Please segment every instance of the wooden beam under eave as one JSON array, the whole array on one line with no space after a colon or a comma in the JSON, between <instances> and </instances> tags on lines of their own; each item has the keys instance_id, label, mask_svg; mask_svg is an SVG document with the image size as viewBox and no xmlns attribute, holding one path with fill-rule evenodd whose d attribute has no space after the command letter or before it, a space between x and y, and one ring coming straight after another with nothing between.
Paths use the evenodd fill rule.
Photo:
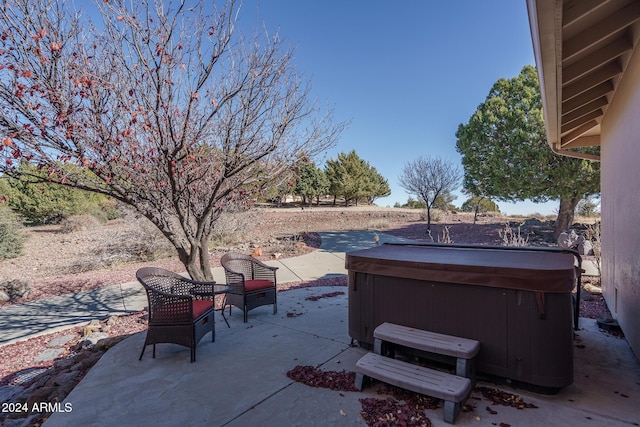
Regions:
<instances>
[{"instance_id":1,"label":"wooden beam under eave","mask_svg":"<svg viewBox=\"0 0 640 427\"><path fill-rule=\"evenodd\" d=\"M563 149L575 148L586 147L599 146L601 145L600 141L601 141L600 135L592 135L588 136L582 136L565 145L562 146Z\"/></svg>"},{"instance_id":2,"label":"wooden beam under eave","mask_svg":"<svg viewBox=\"0 0 640 427\"><path fill-rule=\"evenodd\" d=\"M562 113L563 115L571 112L589 103L614 91L614 87L612 81L607 81L585 92L580 95L562 103Z\"/></svg>"},{"instance_id":3,"label":"wooden beam under eave","mask_svg":"<svg viewBox=\"0 0 640 427\"><path fill-rule=\"evenodd\" d=\"M562 77L564 85L570 84L595 69L621 56L633 48L633 44L626 35L617 38L612 42L572 64L563 68Z\"/></svg>"},{"instance_id":4,"label":"wooden beam under eave","mask_svg":"<svg viewBox=\"0 0 640 427\"><path fill-rule=\"evenodd\" d=\"M563 122L561 129L561 132L564 133L571 131L571 130L591 121L599 118L604 115L603 110L599 109L584 116L578 118L570 122Z\"/></svg>"},{"instance_id":5,"label":"wooden beam under eave","mask_svg":"<svg viewBox=\"0 0 640 427\"><path fill-rule=\"evenodd\" d=\"M585 76L571 84L562 88L562 95L563 101L566 101L577 96L598 85L622 73L622 68L617 60L610 63Z\"/></svg>"},{"instance_id":6,"label":"wooden beam under eave","mask_svg":"<svg viewBox=\"0 0 640 427\"><path fill-rule=\"evenodd\" d=\"M586 104L579 108L568 113L563 115L561 119L562 123L568 123L599 109L607 105L609 103L605 95L599 98Z\"/></svg>"},{"instance_id":7,"label":"wooden beam under eave","mask_svg":"<svg viewBox=\"0 0 640 427\"><path fill-rule=\"evenodd\" d=\"M607 3L609 0L568 0L563 4L562 23L563 27L571 24L581 18L590 13L595 9Z\"/></svg>"},{"instance_id":8,"label":"wooden beam under eave","mask_svg":"<svg viewBox=\"0 0 640 427\"><path fill-rule=\"evenodd\" d=\"M570 143L574 141L583 135L590 130L599 125L595 120L593 120L573 130L561 138L561 142L560 147L564 148Z\"/></svg>"},{"instance_id":9,"label":"wooden beam under eave","mask_svg":"<svg viewBox=\"0 0 640 427\"><path fill-rule=\"evenodd\" d=\"M640 19L640 2L635 1L604 18L594 25L571 38L563 43L562 52L562 60L565 61L572 58L591 47L595 45L602 40L623 29L633 24L636 20Z\"/></svg>"}]
</instances>

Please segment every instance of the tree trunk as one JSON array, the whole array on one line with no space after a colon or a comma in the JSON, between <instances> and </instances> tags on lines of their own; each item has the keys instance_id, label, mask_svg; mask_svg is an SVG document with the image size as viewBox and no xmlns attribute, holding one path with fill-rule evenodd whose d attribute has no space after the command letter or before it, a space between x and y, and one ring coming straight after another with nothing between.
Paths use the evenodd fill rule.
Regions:
<instances>
[{"instance_id":1,"label":"tree trunk","mask_svg":"<svg viewBox=\"0 0 640 427\"><path fill-rule=\"evenodd\" d=\"M474 209L474 215L473 224L475 225L477 221L477 218L480 204L478 203L477 203Z\"/></svg>"},{"instance_id":2,"label":"tree trunk","mask_svg":"<svg viewBox=\"0 0 640 427\"><path fill-rule=\"evenodd\" d=\"M208 239L203 239L199 242L192 242L191 245L190 252L183 248L178 248L178 252L180 260L185 267L189 275L193 280L200 281L213 281L213 277L209 258L208 247Z\"/></svg>"},{"instance_id":3,"label":"tree trunk","mask_svg":"<svg viewBox=\"0 0 640 427\"><path fill-rule=\"evenodd\" d=\"M431 228L431 216L430 207L427 203L427 227L426 234L430 234Z\"/></svg>"},{"instance_id":4,"label":"tree trunk","mask_svg":"<svg viewBox=\"0 0 640 427\"><path fill-rule=\"evenodd\" d=\"M556 240L561 233L566 231L570 228L573 223L574 218L575 210L580 198L576 197L570 198L560 198L560 204L557 218L555 222L554 237Z\"/></svg>"},{"instance_id":5,"label":"tree trunk","mask_svg":"<svg viewBox=\"0 0 640 427\"><path fill-rule=\"evenodd\" d=\"M484 196L477 198L474 210L474 219L473 224L475 225L477 221L477 217L480 209L480 204L481 202L484 198Z\"/></svg>"}]
</instances>

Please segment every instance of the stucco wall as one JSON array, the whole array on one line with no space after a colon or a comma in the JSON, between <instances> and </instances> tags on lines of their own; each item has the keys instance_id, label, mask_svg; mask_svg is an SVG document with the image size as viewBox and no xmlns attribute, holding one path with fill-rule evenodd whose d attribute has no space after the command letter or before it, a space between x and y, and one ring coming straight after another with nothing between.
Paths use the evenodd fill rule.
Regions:
<instances>
[{"instance_id":1,"label":"stucco wall","mask_svg":"<svg viewBox=\"0 0 640 427\"><path fill-rule=\"evenodd\" d=\"M640 359L640 52L636 51L602 123L601 142L601 150L602 166L601 170L602 210L602 284L604 296L613 315L621 326L636 356Z\"/></svg>"}]
</instances>

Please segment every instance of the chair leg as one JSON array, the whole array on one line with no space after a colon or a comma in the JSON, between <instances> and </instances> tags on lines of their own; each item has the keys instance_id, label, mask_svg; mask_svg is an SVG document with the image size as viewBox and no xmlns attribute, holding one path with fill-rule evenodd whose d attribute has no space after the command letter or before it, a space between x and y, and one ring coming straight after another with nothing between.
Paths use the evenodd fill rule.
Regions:
<instances>
[{"instance_id":1,"label":"chair leg","mask_svg":"<svg viewBox=\"0 0 640 427\"><path fill-rule=\"evenodd\" d=\"M145 351L146 345L146 343L145 343L142 348L142 351L139 358L139 361L141 361Z\"/></svg>"},{"instance_id":2,"label":"chair leg","mask_svg":"<svg viewBox=\"0 0 640 427\"><path fill-rule=\"evenodd\" d=\"M156 350L156 344L153 344L153 357L155 360Z\"/></svg>"},{"instance_id":3,"label":"chair leg","mask_svg":"<svg viewBox=\"0 0 640 427\"><path fill-rule=\"evenodd\" d=\"M230 325L227 319L224 314L224 307L223 310L221 312L223 318L228 328L230 328Z\"/></svg>"}]
</instances>

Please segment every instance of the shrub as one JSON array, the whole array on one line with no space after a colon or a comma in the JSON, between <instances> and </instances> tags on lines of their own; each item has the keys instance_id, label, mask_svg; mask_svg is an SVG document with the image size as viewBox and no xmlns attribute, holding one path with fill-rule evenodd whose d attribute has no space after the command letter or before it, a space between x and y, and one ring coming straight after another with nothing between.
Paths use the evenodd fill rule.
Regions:
<instances>
[{"instance_id":1,"label":"shrub","mask_svg":"<svg viewBox=\"0 0 640 427\"><path fill-rule=\"evenodd\" d=\"M94 217L103 223L112 220L121 218L124 216L123 211L120 204L116 200L109 198L89 205L86 213Z\"/></svg>"},{"instance_id":2,"label":"shrub","mask_svg":"<svg viewBox=\"0 0 640 427\"><path fill-rule=\"evenodd\" d=\"M497 204L491 200L483 197L473 196L465 201L460 208L464 212L476 212L480 213L495 212L500 212L499 208Z\"/></svg>"},{"instance_id":3,"label":"shrub","mask_svg":"<svg viewBox=\"0 0 640 427\"><path fill-rule=\"evenodd\" d=\"M99 220L95 217L91 215L76 215L63 219L60 223L62 233L71 233L77 231L85 230L89 230L99 225Z\"/></svg>"},{"instance_id":4,"label":"shrub","mask_svg":"<svg viewBox=\"0 0 640 427\"><path fill-rule=\"evenodd\" d=\"M210 244L211 247L230 245L240 242L247 238L247 233L251 230L251 226L259 220L254 212L235 212L233 213L223 213L215 223L213 227L213 232Z\"/></svg>"},{"instance_id":5,"label":"shrub","mask_svg":"<svg viewBox=\"0 0 640 427\"><path fill-rule=\"evenodd\" d=\"M593 217L598 216L599 212L599 203L593 197L589 196L579 202L576 208L578 214L585 217Z\"/></svg>"},{"instance_id":6,"label":"shrub","mask_svg":"<svg viewBox=\"0 0 640 427\"><path fill-rule=\"evenodd\" d=\"M432 208L431 211L431 222L433 223L437 223L443 221L443 215L442 217L443 212L439 209ZM426 209L420 213L420 220L423 221L427 221L428 219L428 213Z\"/></svg>"},{"instance_id":7,"label":"shrub","mask_svg":"<svg viewBox=\"0 0 640 427\"><path fill-rule=\"evenodd\" d=\"M503 242L503 246L509 246L522 247L529 246L529 236L528 234L524 236L521 233L521 226L524 224L519 224L517 227L517 231L514 231L510 224L506 223L503 230L499 230L498 233L501 238Z\"/></svg>"},{"instance_id":8,"label":"shrub","mask_svg":"<svg viewBox=\"0 0 640 427\"><path fill-rule=\"evenodd\" d=\"M426 209L426 204L424 201L420 201L413 199L410 197L404 205L399 205L397 202L394 207L408 208L411 209Z\"/></svg>"},{"instance_id":9,"label":"shrub","mask_svg":"<svg viewBox=\"0 0 640 427\"><path fill-rule=\"evenodd\" d=\"M0 259L8 259L17 257L21 255L23 248L25 237L22 231L22 227L17 217L10 209L5 206L0 206Z\"/></svg>"},{"instance_id":10,"label":"shrub","mask_svg":"<svg viewBox=\"0 0 640 427\"><path fill-rule=\"evenodd\" d=\"M12 178L1 178L2 184L0 188L0 197L4 198L11 209L18 213L28 222L36 224L49 223L58 223L63 219L73 215L92 214L101 219L111 219L115 208L115 203L105 195L87 192L76 188L45 182L34 182L33 180ZM19 166L25 172L45 179L47 171L43 170L38 170L35 166L24 163ZM67 168L78 168L72 165L66 165Z\"/></svg>"}]
</instances>

